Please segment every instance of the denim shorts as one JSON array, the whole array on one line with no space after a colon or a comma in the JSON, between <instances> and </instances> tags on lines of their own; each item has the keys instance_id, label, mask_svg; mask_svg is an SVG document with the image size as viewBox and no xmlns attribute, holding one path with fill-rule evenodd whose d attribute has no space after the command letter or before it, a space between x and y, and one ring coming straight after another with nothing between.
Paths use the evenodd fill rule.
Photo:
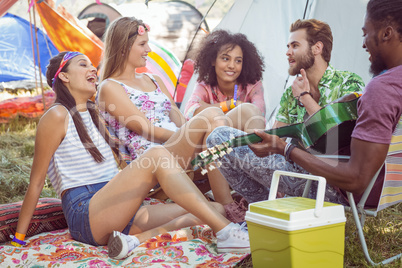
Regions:
<instances>
[{"instance_id":1,"label":"denim shorts","mask_svg":"<svg viewBox=\"0 0 402 268\"><path fill-rule=\"evenodd\" d=\"M90 228L89 217L89 203L93 195L104 186L107 182L100 183L72 188L67 190L62 197L62 206L63 210L71 236L78 241L96 246L100 246L94 239ZM128 234L133 223L135 214L128 224L121 233Z\"/></svg>"}]
</instances>

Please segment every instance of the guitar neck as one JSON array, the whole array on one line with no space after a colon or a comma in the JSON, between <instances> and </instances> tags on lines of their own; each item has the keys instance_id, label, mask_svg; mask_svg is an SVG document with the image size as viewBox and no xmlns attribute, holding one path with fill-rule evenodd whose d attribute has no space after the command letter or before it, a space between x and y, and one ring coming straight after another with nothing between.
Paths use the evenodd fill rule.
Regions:
<instances>
[{"instance_id":1,"label":"guitar neck","mask_svg":"<svg viewBox=\"0 0 402 268\"><path fill-rule=\"evenodd\" d=\"M295 138L301 140L302 138L302 129L303 124L299 123L298 124L294 124L278 128L266 130L264 132L268 134L280 136L278 137L288 137ZM230 145L233 147L243 146L260 142L262 139L254 133L253 133L245 135L236 137L230 141Z\"/></svg>"},{"instance_id":2,"label":"guitar neck","mask_svg":"<svg viewBox=\"0 0 402 268\"><path fill-rule=\"evenodd\" d=\"M288 137L297 139L304 148L308 149L312 149L321 154L325 154L329 152L336 152L350 144L350 137L354 127L355 122L358 116L357 111L357 103L358 99L352 94L354 99L344 102L335 102L325 106L305 120L305 122L268 130L265 130L265 133L282 137ZM212 147L200 153L192 160L191 164L196 168L201 168L204 175L207 171L203 167L234 150L230 147L236 147L248 145L260 142L262 139L254 133L236 137L220 144ZM330 140L334 140L334 143L328 142ZM211 171L215 166L210 166Z\"/></svg>"}]
</instances>

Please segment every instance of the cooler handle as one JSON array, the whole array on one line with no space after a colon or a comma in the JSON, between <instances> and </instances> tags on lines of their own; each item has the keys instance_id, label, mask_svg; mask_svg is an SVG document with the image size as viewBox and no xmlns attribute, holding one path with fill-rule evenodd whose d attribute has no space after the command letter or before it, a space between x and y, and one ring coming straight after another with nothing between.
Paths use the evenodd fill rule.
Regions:
<instances>
[{"instance_id":1,"label":"cooler handle","mask_svg":"<svg viewBox=\"0 0 402 268\"><path fill-rule=\"evenodd\" d=\"M268 200L275 200L277 195L279 179L281 175L306 179L318 181L318 184L316 200L316 204L314 213L315 217L319 217L321 213L323 208L324 198L326 186L326 180L324 177L307 174L303 174L294 172L290 172L286 171L276 170L273 175Z\"/></svg>"}]
</instances>

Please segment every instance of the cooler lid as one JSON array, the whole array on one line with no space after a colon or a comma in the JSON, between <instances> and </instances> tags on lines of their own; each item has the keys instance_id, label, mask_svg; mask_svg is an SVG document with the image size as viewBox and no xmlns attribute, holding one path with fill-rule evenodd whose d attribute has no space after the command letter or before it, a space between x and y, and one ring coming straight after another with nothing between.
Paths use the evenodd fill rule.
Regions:
<instances>
[{"instance_id":1,"label":"cooler lid","mask_svg":"<svg viewBox=\"0 0 402 268\"><path fill-rule=\"evenodd\" d=\"M292 216L296 216L296 214L307 214L311 210L315 210L316 200L307 198L299 197L292 197L290 198L284 198L266 201L251 203L249 207L249 211L268 216L286 220L291 220ZM342 206L334 203L324 202L323 209L330 207L337 206Z\"/></svg>"},{"instance_id":2,"label":"cooler lid","mask_svg":"<svg viewBox=\"0 0 402 268\"><path fill-rule=\"evenodd\" d=\"M292 197L290 198L285 198L263 201L249 204L249 209L246 215L246 220L254 221L258 221L259 224L263 224L269 226L286 230L295 230L297 229L314 227L343 222L347 221L344 215L344 207L341 205L328 202L324 202L322 210L318 218L314 213L316 204L316 200L302 197Z\"/></svg>"}]
</instances>

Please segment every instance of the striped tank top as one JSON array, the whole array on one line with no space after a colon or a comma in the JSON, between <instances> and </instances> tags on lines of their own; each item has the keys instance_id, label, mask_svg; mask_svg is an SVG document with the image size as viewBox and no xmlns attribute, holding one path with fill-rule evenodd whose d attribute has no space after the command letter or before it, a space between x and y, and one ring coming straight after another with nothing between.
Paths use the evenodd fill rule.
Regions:
<instances>
[{"instance_id":1,"label":"striped tank top","mask_svg":"<svg viewBox=\"0 0 402 268\"><path fill-rule=\"evenodd\" d=\"M85 148L81 141L70 113L67 114L69 119L66 135L52 157L48 169L48 175L54 189L59 196L64 190L80 186L93 184L111 180L118 172L117 166L111 149L98 130L92 120L89 111L79 112L92 140L105 159L102 163L97 163Z\"/></svg>"}]
</instances>

